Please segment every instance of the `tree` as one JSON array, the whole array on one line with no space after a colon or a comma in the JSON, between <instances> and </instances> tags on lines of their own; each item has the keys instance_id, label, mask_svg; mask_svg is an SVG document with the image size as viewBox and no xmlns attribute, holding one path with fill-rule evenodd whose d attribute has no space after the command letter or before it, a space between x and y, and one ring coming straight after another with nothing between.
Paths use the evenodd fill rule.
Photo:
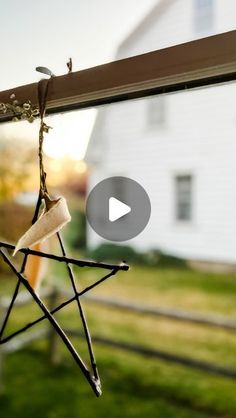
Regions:
<instances>
[{"instance_id":1,"label":"tree","mask_svg":"<svg viewBox=\"0 0 236 418\"><path fill-rule=\"evenodd\" d=\"M36 151L28 141L21 141L19 142L15 139L10 139L0 138L0 202L14 198L17 193L26 189L29 182L32 178L32 173L34 177L37 176L37 160L35 157Z\"/></svg>"}]
</instances>

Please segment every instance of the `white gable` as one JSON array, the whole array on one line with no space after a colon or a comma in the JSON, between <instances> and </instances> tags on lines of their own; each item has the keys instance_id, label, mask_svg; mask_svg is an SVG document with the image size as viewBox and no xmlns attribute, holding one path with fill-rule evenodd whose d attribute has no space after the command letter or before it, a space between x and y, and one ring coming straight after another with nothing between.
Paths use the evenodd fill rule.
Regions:
<instances>
[{"instance_id":1,"label":"white gable","mask_svg":"<svg viewBox=\"0 0 236 418\"><path fill-rule=\"evenodd\" d=\"M132 101L106 106L103 110L103 120L99 127L99 131L94 130L93 141L101 151L98 166L91 172L90 187L102 178L114 175L125 175L138 181L146 188L152 203L152 214L150 222L144 232L129 243L140 248L160 248L171 253L192 259L201 259L236 263L236 189L235 185L236 171L235 157L236 153L236 84L185 92L165 96L166 111L166 120L164 125L151 125L148 121L149 103L148 99ZM129 56L190 40L197 37L194 31L193 0L174 0L159 3L168 5L162 12L156 7L147 24L137 30L121 46L118 53L119 57ZM176 201L174 182L176 175L191 175L193 179L193 210L191 222L177 222L175 217ZM232 16L236 16L236 2L232 0L215 0L214 23L211 33L232 29L233 21ZM102 240L89 229L89 245L97 245ZM99 145L101 136L106 142Z\"/></svg>"}]
</instances>

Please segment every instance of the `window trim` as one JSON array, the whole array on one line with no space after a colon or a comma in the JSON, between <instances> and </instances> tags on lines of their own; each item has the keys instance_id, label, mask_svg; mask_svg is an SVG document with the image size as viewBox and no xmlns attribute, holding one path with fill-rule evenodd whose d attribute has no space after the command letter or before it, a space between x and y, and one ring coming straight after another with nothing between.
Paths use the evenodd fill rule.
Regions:
<instances>
[{"instance_id":1,"label":"window trim","mask_svg":"<svg viewBox=\"0 0 236 418\"><path fill-rule=\"evenodd\" d=\"M147 121L146 125L149 130L158 129L162 130L166 128L167 122L166 118L167 114L167 107L166 98L164 95L154 96L153 97L148 99L147 102Z\"/></svg>"},{"instance_id":2,"label":"window trim","mask_svg":"<svg viewBox=\"0 0 236 418\"><path fill-rule=\"evenodd\" d=\"M214 27L215 15L215 9L216 3L215 5L214 0L211 0L211 3L208 5L203 5L198 4L199 0L195 0L194 3L194 27L195 33L199 34L201 33L205 33L210 30Z\"/></svg>"},{"instance_id":3,"label":"window trim","mask_svg":"<svg viewBox=\"0 0 236 418\"><path fill-rule=\"evenodd\" d=\"M171 47L113 62L88 69L52 78L48 96L47 113L52 114L107 104L120 101L144 97L151 95L179 91L185 89L198 87L236 80L236 30L229 32L197 40ZM10 95L14 93L19 101L24 102L30 99L33 104L37 104L37 83L17 87L0 92L0 102L9 102ZM0 115L0 123L12 120L11 114Z\"/></svg>"},{"instance_id":4,"label":"window trim","mask_svg":"<svg viewBox=\"0 0 236 418\"><path fill-rule=\"evenodd\" d=\"M191 224L193 220L193 197L194 199L193 192L193 184L194 180L193 175L190 171L189 173L185 172L187 173L183 173L175 175L174 182L175 203L175 222L179 224ZM179 185L180 187L180 185L179 181L187 178L190 180L189 183L190 188L189 189L189 193L188 198L189 196L189 217L187 218L180 217L181 208L180 207L182 204L179 192L180 192Z\"/></svg>"}]
</instances>

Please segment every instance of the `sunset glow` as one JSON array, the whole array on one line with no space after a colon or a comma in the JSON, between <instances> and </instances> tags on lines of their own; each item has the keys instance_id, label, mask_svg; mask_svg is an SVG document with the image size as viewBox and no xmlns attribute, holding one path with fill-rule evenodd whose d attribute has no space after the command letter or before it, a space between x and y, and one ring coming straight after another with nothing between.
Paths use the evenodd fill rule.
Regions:
<instances>
[{"instance_id":1,"label":"sunset glow","mask_svg":"<svg viewBox=\"0 0 236 418\"><path fill-rule=\"evenodd\" d=\"M45 135L44 146L44 150L45 154L52 158L58 159L67 158L75 160L83 160L92 130L96 115L96 109L89 109L60 115L48 118L47 123L54 129L51 129L48 135Z\"/></svg>"}]
</instances>

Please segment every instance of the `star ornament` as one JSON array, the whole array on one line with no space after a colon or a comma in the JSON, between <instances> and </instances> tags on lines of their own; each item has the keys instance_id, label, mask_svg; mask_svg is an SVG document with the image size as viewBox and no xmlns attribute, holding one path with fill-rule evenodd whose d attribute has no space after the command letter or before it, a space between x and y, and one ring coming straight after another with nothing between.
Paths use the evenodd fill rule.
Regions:
<instances>
[{"instance_id":1,"label":"star ornament","mask_svg":"<svg viewBox=\"0 0 236 418\"><path fill-rule=\"evenodd\" d=\"M49 132L50 128L44 121L46 105L50 82L53 77L53 74L47 73L51 78L40 80L38 84L38 96L39 108L37 113L40 119L38 150L39 164L39 175L40 183L39 192L31 227L18 241L15 246L5 242L0 242L0 256L8 266L16 278L16 286L4 318L1 322L0 331L0 344L6 343L18 335L24 332L44 320L48 320L67 348L97 396L101 396L101 383L98 372L90 334L80 297L85 294L121 270L126 271L130 268L126 263L116 264L108 264L91 261L80 260L68 257L65 248L60 231L71 219L65 198L61 196L57 199L52 199L48 192L46 181L46 173L44 169L43 156L43 150L44 134ZM39 288L39 281L28 274L29 266L33 256L55 260L66 265L69 281L73 291L73 296L56 307L51 310L49 310L40 297L38 292ZM74 301L76 302L79 314L82 324L89 354L89 367L86 365L68 337L55 318L54 314L63 309ZM19 291L21 284L28 291L42 312L40 317L8 335L4 333ZM108 272L92 284L81 290L77 289L76 282L73 270L73 265L80 267L88 267L107 270ZM40 245L47 239L56 234L61 252L61 256L41 251ZM24 254L23 261L19 269L17 268L8 252L13 250L13 257L18 251ZM1 104L5 113L5 107L8 109L4 104Z\"/></svg>"},{"instance_id":2,"label":"star ornament","mask_svg":"<svg viewBox=\"0 0 236 418\"><path fill-rule=\"evenodd\" d=\"M16 286L11 301L1 324L0 333L0 345L6 343L23 332L24 332L44 320L48 320L67 348L84 375L97 397L101 395L101 382L99 376L91 338L84 311L81 302L80 297L96 287L110 277L115 275L119 271L127 271L129 268L127 264L123 263L117 265L115 264L98 263L93 261L88 261L70 258L66 256L63 242L59 231L57 235L62 251L62 256L34 250L27 248L22 248L18 250L24 254L24 259L20 269L17 269L8 252L10 250L15 251L15 246L4 242L0 242L0 255L4 261L9 267L16 278ZM58 262L66 264L69 278L74 295L50 311L25 276L24 269L27 264L27 260L30 255L55 260ZM90 368L86 365L81 357L74 347L70 340L53 315L75 301L76 301L83 328L88 350L90 362ZM42 312L42 316L15 331L9 335L5 336L4 333L18 294L19 290L21 283L29 293ZM81 290L77 290L75 279L72 267L74 265L81 267L88 267L108 270L108 273L104 275L99 279L87 287Z\"/></svg>"}]
</instances>

